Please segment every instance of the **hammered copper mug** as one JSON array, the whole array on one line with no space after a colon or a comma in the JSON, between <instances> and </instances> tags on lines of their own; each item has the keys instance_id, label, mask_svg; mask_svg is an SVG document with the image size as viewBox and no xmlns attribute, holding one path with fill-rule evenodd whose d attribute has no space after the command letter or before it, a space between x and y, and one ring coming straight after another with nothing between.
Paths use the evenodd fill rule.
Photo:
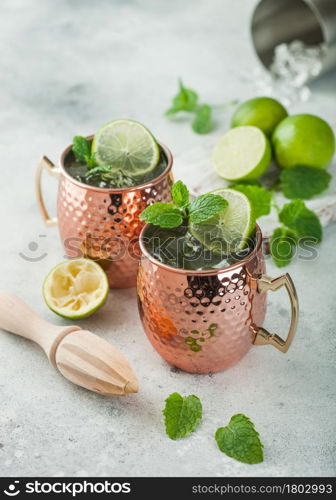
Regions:
<instances>
[{"instance_id":1,"label":"hammered copper mug","mask_svg":"<svg viewBox=\"0 0 336 500\"><path fill-rule=\"evenodd\" d=\"M166 156L167 167L158 177L141 185L127 188L100 188L82 183L70 176L65 167L66 160L72 153L72 145L68 146L61 155L58 169L45 155L40 161L36 173L36 186L37 200L44 220L47 226L58 225L60 236L67 256L71 258L87 257L95 260L101 264L107 274L111 288L126 288L136 285L136 278L140 253L138 240L140 232L144 224L139 218L142 211L150 204L157 201L171 202L172 169L173 159L172 155L168 148L160 144L162 154ZM41 178L43 170L59 179L57 206L57 218L50 218L44 202L41 186ZM89 141L94 136L88 136Z\"/></svg>"},{"instance_id":2,"label":"hammered copper mug","mask_svg":"<svg viewBox=\"0 0 336 500\"><path fill-rule=\"evenodd\" d=\"M144 244L147 225L140 234L140 245L142 253L138 275L138 300L140 316L147 336L156 351L169 363L185 371L195 373L208 373L222 371L237 362L248 352L252 345L271 345L283 352L287 351L296 332L298 317L298 299L294 285L289 275L285 274L274 279L265 275L265 265L262 249L262 236L259 226L256 232L256 245L249 255L233 265L220 269L193 271L175 268L161 263L149 254ZM286 341L262 327L266 311L266 291L277 291L283 285L286 289L290 298L291 310L291 319Z\"/></svg>"}]
</instances>

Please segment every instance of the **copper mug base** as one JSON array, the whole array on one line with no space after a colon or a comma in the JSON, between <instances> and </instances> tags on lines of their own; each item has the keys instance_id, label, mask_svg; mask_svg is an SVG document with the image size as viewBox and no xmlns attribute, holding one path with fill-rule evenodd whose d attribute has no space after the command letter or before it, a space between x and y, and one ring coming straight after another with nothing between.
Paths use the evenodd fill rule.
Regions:
<instances>
[{"instance_id":1,"label":"copper mug base","mask_svg":"<svg viewBox=\"0 0 336 500\"><path fill-rule=\"evenodd\" d=\"M36 174L36 186L37 200L44 220L47 226L53 226L58 225L60 236L66 255L70 258L88 257L97 261L103 268L107 274L111 288L128 288L136 285L136 279L140 255L139 242L139 235L144 224L139 218L142 211L150 204L157 201L171 202L171 187L173 180L171 171L173 162L172 154L164 145L160 144L162 150L167 159L167 166L164 172L156 178L144 184L128 188L101 188L81 183L70 176L65 167L65 160L71 152L71 145L64 150L61 156L58 169L46 156L42 158L38 166ZM57 218L51 218L46 209L43 198L41 186L41 178L43 170L59 179L59 183L57 203Z\"/></svg>"},{"instance_id":2,"label":"copper mug base","mask_svg":"<svg viewBox=\"0 0 336 500\"><path fill-rule=\"evenodd\" d=\"M210 373L222 371L237 363L250 349L253 345L272 345L285 353L292 342L297 326L298 314L298 301L294 285L288 273L273 280L265 275L265 264L262 251L262 235L258 226L257 231L257 240L255 248L245 259L225 268L206 271L189 271L162 264L149 254L143 243L145 227L140 238L142 254L138 275L138 301L140 317L147 336L154 348L168 363L190 373ZM266 311L267 290L274 291L283 286L287 288L291 304L291 322L286 341L262 328Z\"/></svg>"}]
</instances>

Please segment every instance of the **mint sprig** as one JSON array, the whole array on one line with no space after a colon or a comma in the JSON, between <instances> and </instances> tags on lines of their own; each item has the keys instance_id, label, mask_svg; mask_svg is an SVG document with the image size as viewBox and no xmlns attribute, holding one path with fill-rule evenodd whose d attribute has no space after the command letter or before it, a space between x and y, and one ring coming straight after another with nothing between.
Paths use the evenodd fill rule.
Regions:
<instances>
[{"instance_id":1,"label":"mint sprig","mask_svg":"<svg viewBox=\"0 0 336 500\"><path fill-rule=\"evenodd\" d=\"M181 111L191 112L195 110L197 106L198 102L198 94L193 90L189 88L185 87L181 79L179 79L179 90L175 97L173 98L171 107L165 113L167 116L175 114Z\"/></svg>"},{"instance_id":2,"label":"mint sprig","mask_svg":"<svg viewBox=\"0 0 336 500\"><path fill-rule=\"evenodd\" d=\"M186 397L183 397L177 392L171 394L166 400L166 404L163 412L166 431L167 435L173 440L185 437L196 430L202 418L202 405L200 399L194 395L190 395Z\"/></svg>"},{"instance_id":3,"label":"mint sprig","mask_svg":"<svg viewBox=\"0 0 336 500\"><path fill-rule=\"evenodd\" d=\"M276 207L278 211L279 222L283 224L275 229L270 239L270 250L274 263L279 267L284 267L290 263L295 253L295 249L301 240L309 240L313 245L321 242L323 234L322 227L319 219L313 211L307 208L303 200L298 199L287 203L280 209Z\"/></svg>"},{"instance_id":4,"label":"mint sprig","mask_svg":"<svg viewBox=\"0 0 336 500\"><path fill-rule=\"evenodd\" d=\"M197 108L194 120L192 122L192 127L193 131L199 134L207 134L212 130L213 126L212 111L211 107L207 104L203 104Z\"/></svg>"},{"instance_id":5,"label":"mint sprig","mask_svg":"<svg viewBox=\"0 0 336 500\"><path fill-rule=\"evenodd\" d=\"M173 184L171 191L173 201L177 207L182 208L184 208L189 205L189 191L185 184L181 181L179 180Z\"/></svg>"},{"instance_id":6,"label":"mint sprig","mask_svg":"<svg viewBox=\"0 0 336 500\"><path fill-rule=\"evenodd\" d=\"M212 131L214 127L213 118L213 111L216 109L220 109L237 103L237 101L235 100L220 106L213 106L204 103L200 103L198 93L191 88L185 87L181 79L179 79L179 90L172 100L172 103L170 107L165 113L166 116L171 116L181 112L185 112L193 114L193 119L191 123L192 130L196 133L201 134L206 134Z\"/></svg>"},{"instance_id":7,"label":"mint sprig","mask_svg":"<svg viewBox=\"0 0 336 500\"><path fill-rule=\"evenodd\" d=\"M320 168L298 165L291 168L286 168L282 170L280 176L281 188L286 198L291 199L299 199L308 200L325 191L328 187L332 176L326 171Z\"/></svg>"},{"instance_id":8,"label":"mint sprig","mask_svg":"<svg viewBox=\"0 0 336 500\"><path fill-rule=\"evenodd\" d=\"M228 202L221 196L209 193L198 196L192 201L189 207L189 216L190 222L195 223L202 223L220 213L228 206Z\"/></svg>"},{"instance_id":9,"label":"mint sprig","mask_svg":"<svg viewBox=\"0 0 336 500\"><path fill-rule=\"evenodd\" d=\"M227 207L228 203L224 198L218 195L210 193L198 196L190 204L189 195L189 191L182 181L177 181L172 187L172 194L173 202L169 203L157 202L149 206L141 213L140 218L142 221L165 228L174 228L183 224L183 222L187 223L191 222L196 223L202 223L223 211Z\"/></svg>"},{"instance_id":10,"label":"mint sprig","mask_svg":"<svg viewBox=\"0 0 336 500\"><path fill-rule=\"evenodd\" d=\"M77 161L83 164L86 164L89 169L96 167L96 162L94 152L92 154L90 141L84 137L80 136L74 136L73 141L72 150L74 154Z\"/></svg>"},{"instance_id":11,"label":"mint sprig","mask_svg":"<svg viewBox=\"0 0 336 500\"><path fill-rule=\"evenodd\" d=\"M249 418L242 414L237 414L232 417L229 423L226 427L218 428L215 434L215 439L220 450L227 455L241 462L252 464L256 464L263 461L263 445L260 440L259 435Z\"/></svg>"},{"instance_id":12,"label":"mint sprig","mask_svg":"<svg viewBox=\"0 0 336 500\"><path fill-rule=\"evenodd\" d=\"M279 267L283 267L288 265L291 261L294 255L297 242L297 238L295 232L285 227L277 227L274 231L270 239L270 250L274 263Z\"/></svg>"},{"instance_id":13,"label":"mint sprig","mask_svg":"<svg viewBox=\"0 0 336 500\"><path fill-rule=\"evenodd\" d=\"M183 216L182 211L171 203L156 202L145 209L141 214L140 219L148 223L159 226L163 228L172 228L180 226L183 222Z\"/></svg>"},{"instance_id":14,"label":"mint sprig","mask_svg":"<svg viewBox=\"0 0 336 500\"><path fill-rule=\"evenodd\" d=\"M319 219L313 211L307 208L304 202L299 199L288 203L283 206L279 214L279 220L296 234L298 238L308 238L315 241L316 244L322 241L322 227Z\"/></svg>"}]
</instances>

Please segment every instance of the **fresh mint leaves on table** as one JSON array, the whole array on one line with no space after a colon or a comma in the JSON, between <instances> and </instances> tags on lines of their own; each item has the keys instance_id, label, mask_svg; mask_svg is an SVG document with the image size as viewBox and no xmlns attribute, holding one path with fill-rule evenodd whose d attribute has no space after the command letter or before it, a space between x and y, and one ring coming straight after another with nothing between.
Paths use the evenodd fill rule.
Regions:
<instances>
[{"instance_id":1,"label":"fresh mint leaves on table","mask_svg":"<svg viewBox=\"0 0 336 500\"><path fill-rule=\"evenodd\" d=\"M199 134L206 134L211 131L213 127L212 110L210 106L205 104L198 107L194 120L192 122L192 127L193 131Z\"/></svg>"},{"instance_id":2,"label":"fresh mint leaves on table","mask_svg":"<svg viewBox=\"0 0 336 500\"><path fill-rule=\"evenodd\" d=\"M249 200L254 210L254 214L256 218L269 214L271 209L272 193L265 188L260 185L243 183L241 184L235 184L230 187L244 194Z\"/></svg>"},{"instance_id":3,"label":"fresh mint leaves on table","mask_svg":"<svg viewBox=\"0 0 336 500\"><path fill-rule=\"evenodd\" d=\"M212 131L214 127L213 124L213 110L223 108L237 103L236 99L221 106L213 106L203 103L199 103L199 98L197 93L192 89L185 87L181 79L179 79L179 91L173 99L170 108L165 112L166 116L171 116L177 113L182 112L192 113L194 116L191 125L193 131L199 134L206 134Z\"/></svg>"},{"instance_id":4,"label":"fresh mint leaves on table","mask_svg":"<svg viewBox=\"0 0 336 500\"><path fill-rule=\"evenodd\" d=\"M322 227L319 219L314 212L307 208L302 200L296 200L288 203L283 206L279 214L279 219L285 226L294 231L298 238L308 238L315 241L316 244L322 241Z\"/></svg>"},{"instance_id":5,"label":"fresh mint leaves on table","mask_svg":"<svg viewBox=\"0 0 336 500\"><path fill-rule=\"evenodd\" d=\"M258 432L256 431L253 423L244 414L237 414L232 417L229 423L226 427L218 428L215 434L215 439L220 450L230 457L242 462L250 464L256 464L263 461L263 445L260 440Z\"/></svg>"},{"instance_id":6,"label":"fresh mint leaves on table","mask_svg":"<svg viewBox=\"0 0 336 500\"><path fill-rule=\"evenodd\" d=\"M246 195L254 209L256 218L269 214L271 209L272 205L276 208L281 226L275 229L270 239L270 250L274 263L279 267L284 267L290 263L295 254L295 250L301 239L309 240L313 244L321 243L322 237L322 227L319 219L313 211L307 208L302 199L296 199L287 203L280 209L273 200L273 191L262 186L259 181L245 181L238 184L231 185L230 187L239 191ZM290 189L292 194L298 194L310 198L313 191L317 194L328 187L330 174L320 169L309 167L292 167L281 172L282 187L285 195ZM310 182L315 182L315 189L310 186ZM301 183L300 188L297 184ZM321 174L315 171L321 171ZM304 179L307 174L306 181ZM295 187L291 184L296 184Z\"/></svg>"},{"instance_id":7,"label":"fresh mint leaves on table","mask_svg":"<svg viewBox=\"0 0 336 500\"><path fill-rule=\"evenodd\" d=\"M74 154L77 161L88 166L89 169L95 167L96 163L94 155L91 151L91 145L89 140L84 137L80 136L74 136L73 141L72 150Z\"/></svg>"},{"instance_id":8,"label":"fresh mint leaves on table","mask_svg":"<svg viewBox=\"0 0 336 500\"><path fill-rule=\"evenodd\" d=\"M320 168L299 165L294 167L285 169L282 170L280 175L281 187L284 196L289 199L301 199L308 200L325 191L328 187L332 177L328 172Z\"/></svg>"},{"instance_id":9,"label":"fresh mint leaves on table","mask_svg":"<svg viewBox=\"0 0 336 500\"><path fill-rule=\"evenodd\" d=\"M288 265L291 261L294 255L297 242L297 238L295 233L291 230L285 227L277 227L274 231L270 239L270 249L273 260L275 264L279 267L283 267Z\"/></svg>"},{"instance_id":10,"label":"fresh mint leaves on table","mask_svg":"<svg viewBox=\"0 0 336 500\"><path fill-rule=\"evenodd\" d=\"M191 433L197 428L202 418L202 405L200 399L194 395L190 395L186 397L183 397L176 392L171 394L166 400L166 404L163 412L165 424L166 432L169 437L174 440L188 436Z\"/></svg>"},{"instance_id":11,"label":"fresh mint leaves on table","mask_svg":"<svg viewBox=\"0 0 336 500\"><path fill-rule=\"evenodd\" d=\"M191 89L187 88L183 85L181 78L179 81L179 91L175 97L173 98L171 107L167 110L165 114L169 116L181 111L191 112L195 111L198 105L198 94Z\"/></svg>"},{"instance_id":12,"label":"fresh mint leaves on table","mask_svg":"<svg viewBox=\"0 0 336 500\"><path fill-rule=\"evenodd\" d=\"M157 202L147 207L141 214L140 219L145 222L165 228L172 228L180 226L185 221L189 221L195 223L199 223L204 222L218 214L228 206L228 202L222 197L218 195L210 193L201 195L196 198L190 203L189 198L189 191L182 181L177 181L172 187L172 193L173 203L169 203Z\"/></svg>"},{"instance_id":13,"label":"fresh mint leaves on table","mask_svg":"<svg viewBox=\"0 0 336 500\"><path fill-rule=\"evenodd\" d=\"M290 263L295 252L296 247L301 239L308 240L313 244L321 243L323 233L321 224L319 219L314 212L307 208L301 198L287 203L280 209L278 209L278 217L282 225L274 230L270 240L270 249L273 260L278 267L284 267Z\"/></svg>"}]
</instances>

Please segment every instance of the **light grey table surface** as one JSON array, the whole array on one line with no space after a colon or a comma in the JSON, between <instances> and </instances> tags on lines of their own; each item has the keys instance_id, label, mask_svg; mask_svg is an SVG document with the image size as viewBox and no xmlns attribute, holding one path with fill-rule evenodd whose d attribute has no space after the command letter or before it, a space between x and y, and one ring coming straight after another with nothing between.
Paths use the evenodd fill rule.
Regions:
<instances>
[{"instance_id":1,"label":"light grey table surface","mask_svg":"<svg viewBox=\"0 0 336 500\"><path fill-rule=\"evenodd\" d=\"M119 346L129 359L140 377L141 393L124 398L108 399L71 385L52 369L38 347L29 342L0 331L0 475L104 476L124 475L145 476L280 476L335 475L335 380L336 224L327 228L316 259L309 261L297 260L287 268L297 285L301 308L299 330L290 351L285 355L269 347L256 347L238 364L228 371L211 376L197 376L179 372L167 365L153 350L145 336L137 314L135 289L112 290L105 308L80 324ZM48 310L41 296L42 281L49 269L64 258L56 229L45 229L35 201L33 179L37 159L45 153L54 161L75 134L91 134L103 123L117 117L130 117L144 122L177 156L187 149L212 141L228 126L229 112L217 115L218 126L211 136L196 136L184 120L169 121L162 115L176 89L177 77L182 76L188 85L196 88L204 100L217 103L250 97L254 92L253 72L256 62L249 38L248 24L253 3L246 0L171 0L104 0L98 2L62 0L2 0L0 23L0 140L1 288L12 291L27 301L44 318L58 324L67 324ZM218 451L213 435L218 426L226 425L232 414L243 412L255 423L265 447L265 462L255 466L243 465ZM200 428L189 438L175 442L165 435L161 413L165 398L173 391L198 395L203 402L204 418ZM291 111L309 110L334 122L333 80L329 77L314 83L310 103L296 105ZM270 295L266 326L284 334L288 324L289 308L285 292ZM55 211L56 181L47 178L44 184L50 210ZM175 176L184 178L183 165L176 161ZM268 272L274 276L280 273L269 261ZM37 263L29 259L44 255Z\"/></svg>"}]
</instances>

